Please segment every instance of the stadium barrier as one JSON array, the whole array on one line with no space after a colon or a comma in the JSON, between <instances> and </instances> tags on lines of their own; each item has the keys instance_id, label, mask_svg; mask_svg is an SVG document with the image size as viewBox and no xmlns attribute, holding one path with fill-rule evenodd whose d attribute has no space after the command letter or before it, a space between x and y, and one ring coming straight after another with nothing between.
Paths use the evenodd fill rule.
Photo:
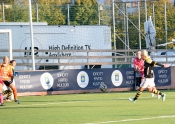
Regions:
<instances>
[{"instance_id":1,"label":"stadium barrier","mask_svg":"<svg viewBox=\"0 0 175 124\"><path fill-rule=\"evenodd\" d=\"M86 60L83 62L71 61L67 62L53 63L51 61L42 63L40 62L36 62L36 65L42 67L44 68L34 71L28 70L19 71L16 67L17 72L15 78L15 84L18 90L18 95L36 95L59 94L77 93L92 92L100 92L99 87L101 82L105 83L108 87L107 92L120 91L128 91L133 90L135 81L134 82L134 78L133 69L127 67L132 67L132 61L135 56L134 54L138 50L107 50L101 49L95 50L96 49L91 50L63 50L55 51L58 52L86 53L83 57L82 55L64 56L35 56L35 59L51 59L55 60L62 59L72 60L79 59L79 60L84 59ZM160 89L175 89L175 82L174 76L175 72L175 68L171 67L166 73L160 74L155 70L155 75L157 76L155 79L156 87ZM172 55L151 55L151 57L159 62L164 63L168 63L170 66L174 65L174 54ZM26 52L30 53L32 51L30 50L13 49L13 55L14 53L13 59L18 60L31 60L31 56L23 56ZM88 85L84 88L82 88L78 85L77 80L82 78L76 76L82 71L86 72L83 76L88 75L89 81ZM46 66L58 66L56 67L63 66L71 66L73 67L77 65L85 68L74 69L70 70L69 69L61 70L57 68L53 68L55 70L48 70L52 68L50 68L46 69ZM116 81L118 80L112 82L112 79L115 80L115 75L120 78L122 76L117 76L118 72L112 75L113 71L115 71L118 70L122 73L123 81ZM17 67L22 66L26 66L30 68L32 67L32 63L27 61L22 61L21 63L17 62ZM92 53L96 52L103 53L109 52L111 54L107 56L101 54L97 55L89 55L92 51ZM35 52L55 52L54 50L35 50ZM104 75L96 76L92 76L93 72L100 72ZM149 52L156 52L158 53L166 51L164 50L157 49ZM61 73L65 73L69 76L65 77L61 77L57 76ZM111 67L107 69L100 67L108 64ZM118 67L122 67L119 65L127 65L131 65L124 68L115 68ZM1 48L0 52L7 52L9 51ZM53 81L53 86L48 89L51 83ZM22 53L21 56L14 54L16 53ZM129 69L130 75L125 74ZM101 61L104 59L108 59L110 61ZM89 61L94 59L99 61ZM42 88L45 86L42 84L45 84L46 89ZM174 52L174 50L169 50L170 52ZM0 56L1 60L4 56ZM155 69L161 69L160 67ZM168 61L166 62L166 57ZM83 82L79 82L83 84ZM119 84L119 86L115 86ZM100 68L102 69L95 69Z\"/></svg>"},{"instance_id":2,"label":"stadium barrier","mask_svg":"<svg viewBox=\"0 0 175 124\"><path fill-rule=\"evenodd\" d=\"M95 65L91 67L93 68L96 64L97 65L105 66L105 68L112 68L112 66L118 65L115 67L122 67L122 65L128 65L127 67L132 67L133 61L134 57L135 59L135 54L138 50L137 49L131 50L125 50L117 49L119 50L103 49L81 50L50 50L44 49L42 50L34 50L35 53L40 53L44 55L35 55L35 65L38 66L43 66L44 68L48 66L56 66L58 67L54 69L65 69L71 67L74 69L78 69L82 66ZM26 69L21 69L24 70L31 70L32 66L31 55L30 56L31 50L13 49L13 57L17 62L17 68L20 67L26 67ZM157 49L155 50L148 50L149 52L156 53L151 55L151 58L157 62L166 63L170 65L175 65L174 54L166 55L160 53L166 53L166 49ZM47 52L60 53L74 53L70 56L47 56L43 54ZM10 51L7 49L0 49L0 52L4 53ZM167 50L172 53L174 53L175 52L174 48L173 50ZM4 56L0 56L0 59L3 59ZM20 53L20 55L16 55L16 53ZM27 53L29 53L27 55L23 55ZM95 54L95 55L90 54L92 53ZM42 60L47 60L45 61L40 61ZM79 53L80 54L75 54L75 53ZM54 62L54 61L58 61L59 62ZM104 54L108 53L108 55ZM75 66L78 68L74 68ZM40 70L44 70L46 69L42 69ZM62 68L58 68L61 67L62 65Z\"/></svg>"},{"instance_id":3,"label":"stadium barrier","mask_svg":"<svg viewBox=\"0 0 175 124\"><path fill-rule=\"evenodd\" d=\"M123 68L116 68L114 69L80 69L64 70L32 71L25 71L15 72L15 84L17 88L19 97L20 96L31 95L38 95L59 94L69 94L76 93L97 92L101 92L99 89L100 84L102 83L106 84L108 88L106 92L123 91L129 91L134 89L135 83L134 72L133 68L121 69ZM159 89L174 89L175 87L174 72L175 74L175 67L167 68L158 67L154 69L156 87Z\"/></svg>"}]
</instances>

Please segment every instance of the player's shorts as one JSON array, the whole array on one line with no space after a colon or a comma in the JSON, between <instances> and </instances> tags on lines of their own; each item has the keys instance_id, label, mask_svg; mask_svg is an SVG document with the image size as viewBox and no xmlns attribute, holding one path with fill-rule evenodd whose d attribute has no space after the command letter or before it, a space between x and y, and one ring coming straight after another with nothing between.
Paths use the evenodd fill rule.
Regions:
<instances>
[{"instance_id":1,"label":"player's shorts","mask_svg":"<svg viewBox=\"0 0 175 124\"><path fill-rule=\"evenodd\" d=\"M155 85L154 78L146 78L141 82L140 87L145 88L150 88L155 87Z\"/></svg>"},{"instance_id":2,"label":"player's shorts","mask_svg":"<svg viewBox=\"0 0 175 124\"><path fill-rule=\"evenodd\" d=\"M7 81L3 81L5 85L9 87L12 82L11 80Z\"/></svg>"},{"instance_id":3,"label":"player's shorts","mask_svg":"<svg viewBox=\"0 0 175 124\"><path fill-rule=\"evenodd\" d=\"M0 78L0 84L4 85L4 83Z\"/></svg>"}]
</instances>

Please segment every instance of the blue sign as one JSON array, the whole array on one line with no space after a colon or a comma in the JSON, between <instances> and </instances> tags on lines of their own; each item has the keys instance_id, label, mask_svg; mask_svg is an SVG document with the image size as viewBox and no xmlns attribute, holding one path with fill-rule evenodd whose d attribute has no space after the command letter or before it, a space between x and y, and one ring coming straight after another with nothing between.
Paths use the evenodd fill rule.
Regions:
<instances>
[{"instance_id":1,"label":"blue sign","mask_svg":"<svg viewBox=\"0 0 175 124\"><path fill-rule=\"evenodd\" d=\"M66 70L34 71L18 72L15 76L15 84L17 89L19 93L24 92L34 92L51 91L72 90L86 90L99 89L100 84L103 83L109 88L132 88L136 85L135 84L134 68L122 69L116 68L118 69L84 69ZM171 84L171 69L169 68L161 68L156 67L158 68L154 68L155 82L156 86L170 86Z\"/></svg>"}]
</instances>

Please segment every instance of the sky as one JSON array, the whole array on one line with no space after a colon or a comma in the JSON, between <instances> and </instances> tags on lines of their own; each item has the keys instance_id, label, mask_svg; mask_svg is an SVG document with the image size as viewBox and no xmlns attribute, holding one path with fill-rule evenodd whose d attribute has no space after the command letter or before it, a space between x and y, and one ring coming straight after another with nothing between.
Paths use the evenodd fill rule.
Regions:
<instances>
[{"instance_id":1,"label":"sky","mask_svg":"<svg viewBox=\"0 0 175 124\"><path fill-rule=\"evenodd\" d=\"M104 2L105 0L97 0L99 4L105 3Z\"/></svg>"}]
</instances>

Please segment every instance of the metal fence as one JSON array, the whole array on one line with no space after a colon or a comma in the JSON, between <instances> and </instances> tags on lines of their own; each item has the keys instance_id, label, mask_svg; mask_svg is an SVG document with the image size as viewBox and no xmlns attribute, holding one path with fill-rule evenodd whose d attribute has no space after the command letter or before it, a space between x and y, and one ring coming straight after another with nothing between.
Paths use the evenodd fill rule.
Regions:
<instances>
[{"instance_id":1,"label":"metal fence","mask_svg":"<svg viewBox=\"0 0 175 124\"><path fill-rule=\"evenodd\" d=\"M159 44L165 43L169 41L173 38L175 38L175 7L172 3L168 3L156 1L150 2L151 1L145 2L144 1L138 2L113 2L115 3L94 6L82 5L74 5L68 4L60 6L58 5L47 5L33 4L32 6L33 18L33 22L46 22L50 25L110 25L113 32L112 36L112 41L117 41L113 43L113 49L142 49L146 47L145 42L144 26L144 22L147 20L148 16L151 16L155 27L157 32L156 43ZM10 5L2 4L0 8L1 13L0 14L0 21L5 22L28 22L28 5L22 5L16 4ZM175 46L171 43L168 48L172 48ZM160 48L165 48L167 47L157 47Z\"/></svg>"}]
</instances>

